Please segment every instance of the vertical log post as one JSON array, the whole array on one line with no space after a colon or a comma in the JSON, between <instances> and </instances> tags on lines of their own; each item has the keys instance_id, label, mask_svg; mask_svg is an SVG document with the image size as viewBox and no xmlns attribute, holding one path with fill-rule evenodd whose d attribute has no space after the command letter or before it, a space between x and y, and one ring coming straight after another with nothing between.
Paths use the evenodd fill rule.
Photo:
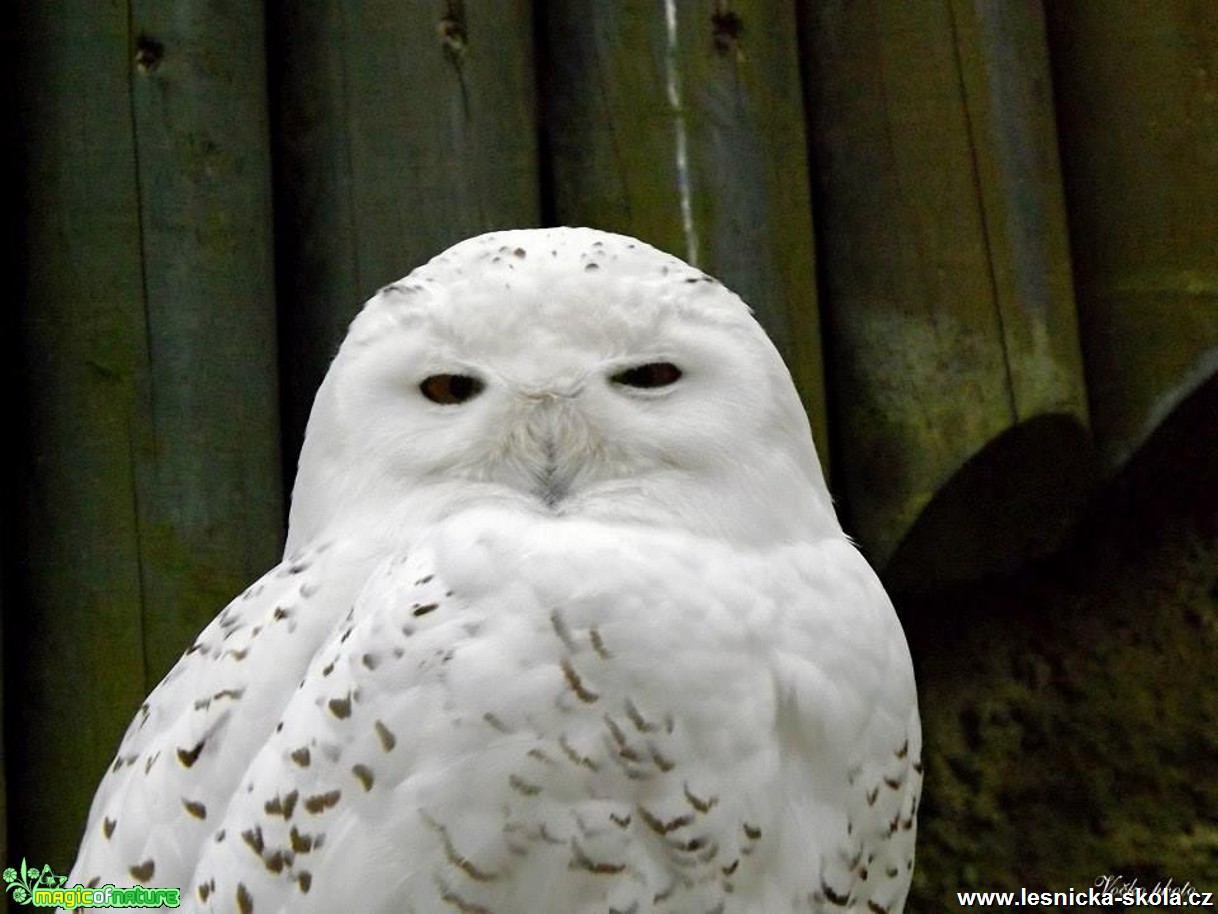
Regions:
<instances>
[{"instance_id":1,"label":"vertical log post","mask_svg":"<svg viewBox=\"0 0 1218 914\"><path fill-rule=\"evenodd\" d=\"M20 853L63 872L71 864L90 797L137 705L206 622L277 556L282 524L267 121L262 16L258 5L144 0L116 5L48 2L20 5L18 32L22 45L20 88L25 230L23 245L25 299L19 330L28 413L29 450L16 554L21 604L8 611L22 622L19 643L8 642L21 702L11 710L14 769L11 797Z\"/></svg>"},{"instance_id":2,"label":"vertical log post","mask_svg":"<svg viewBox=\"0 0 1218 914\"><path fill-rule=\"evenodd\" d=\"M1218 117L1218 4L1205 0L1103 4L1052 0L1047 7L1066 194L1069 213L1083 345L1095 433L1108 471L1117 470L1186 396L1218 372Z\"/></svg>"},{"instance_id":3,"label":"vertical log post","mask_svg":"<svg viewBox=\"0 0 1218 914\"><path fill-rule=\"evenodd\" d=\"M838 441L836 452L850 527L893 584L914 586L996 570L1049 547L1083 493L1088 477L1086 410L1050 103L1043 23L1034 4L909 3L858 4L834 0L803 3L807 93L813 141L817 214Z\"/></svg>"}]
</instances>

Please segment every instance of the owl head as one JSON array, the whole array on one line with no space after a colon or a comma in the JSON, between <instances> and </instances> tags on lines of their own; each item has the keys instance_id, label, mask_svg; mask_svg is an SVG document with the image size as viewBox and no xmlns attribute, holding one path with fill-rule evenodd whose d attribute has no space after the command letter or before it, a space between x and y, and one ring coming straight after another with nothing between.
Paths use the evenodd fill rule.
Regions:
<instances>
[{"instance_id":1,"label":"owl head","mask_svg":"<svg viewBox=\"0 0 1218 914\"><path fill-rule=\"evenodd\" d=\"M374 296L357 316L317 395L308 425L292 502L288 550L343 525L378 523L391 531L431 524L473 506L500 506L558 520L566 518L679 530L753 546L841 535L799 398L779 355L741 298L704 273L631 237L582 228L499 231L464 240Z\"/></svg>"}]
</instances>

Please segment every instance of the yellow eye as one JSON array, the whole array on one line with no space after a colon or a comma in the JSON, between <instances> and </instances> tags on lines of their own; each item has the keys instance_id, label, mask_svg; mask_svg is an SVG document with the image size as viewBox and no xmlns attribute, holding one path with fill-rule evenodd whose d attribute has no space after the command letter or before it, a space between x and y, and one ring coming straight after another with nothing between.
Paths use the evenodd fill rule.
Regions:
<instances>
[{"instance_id":1,"label":"yellow eye","mask_svg":"<svg viewBox=\"0 0 1218 914\"><path fill-rule=\"evenodd\" d=\"M645 364L619 372L610 378L613 383L636 388L655 388L668 386L676 382L682 375L681 370L674 364L667 362L656 362Z\"/></svg>"},{"instance_id":2,"label":"yellow eye","mask_svg":"<svg viewBox=\"0 0 1218 914\"><path fill-rule=\"evenodd\" d=\"M463 403L478 395L485 387L484 383L475 377L457 374L440 374L426 377L418 387L425 397L435 403L445 405L454 405Z\"/></svg>"}]
</instances>

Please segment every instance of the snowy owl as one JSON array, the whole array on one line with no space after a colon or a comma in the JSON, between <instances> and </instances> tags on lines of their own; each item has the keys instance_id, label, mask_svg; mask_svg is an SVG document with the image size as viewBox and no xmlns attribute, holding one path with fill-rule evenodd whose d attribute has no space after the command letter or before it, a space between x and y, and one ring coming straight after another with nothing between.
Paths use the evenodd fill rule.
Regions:
<instances>
[{"instance_id":1,"label":"snowy owl","mask_svg":"<svg viewBox=\"0 0 1218 914\"><path fill-rule=\"evenodd\" d=\"M454 912L468 914L901 912L913 869L922 744L910 654L889 597L837 522L800 401L781 359L741 299L703 272L632 238L576 227L498 232L463 241L373 297L352 324L314 403L295 485L285 559L219 613L137 712L96 795L68 886L181 886L184 909L241 912Z\"/></svg>"}]
</instances>

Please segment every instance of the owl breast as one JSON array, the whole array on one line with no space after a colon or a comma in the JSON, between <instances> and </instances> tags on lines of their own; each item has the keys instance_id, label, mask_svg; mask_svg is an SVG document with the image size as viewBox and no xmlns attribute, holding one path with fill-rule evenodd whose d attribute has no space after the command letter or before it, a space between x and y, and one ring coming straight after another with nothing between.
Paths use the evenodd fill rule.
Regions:
<instances>
[{"instance_id":1,"label":"owl breast","mask_svg":"<svg viewBox=\"0 0 1218 914\"><path fill-rule=\"evenodd\" d=\"M358 888L370 910L401 910L404 897L419 911L816 911L823 857L847 836L847 775L858 734L838 731L862 698L824 715L804 689L832 687L835 623L814 610L813 596L831 597L830 582L808 580L829 560L807 545L758 555L707 542L692 549L688 536L479 512L449 522L381 563L324 649L253 771L245 820L233 810L237 833L259 830L263 851L281 839L292 861L267 882L293 885L299 901L329 911ZM298 824L258 814L295 790L308 801ZM299 872L308 872L308 893L299 893ZM537 886L548 887L539 908Z\"/></svg>"}]
</instances>

